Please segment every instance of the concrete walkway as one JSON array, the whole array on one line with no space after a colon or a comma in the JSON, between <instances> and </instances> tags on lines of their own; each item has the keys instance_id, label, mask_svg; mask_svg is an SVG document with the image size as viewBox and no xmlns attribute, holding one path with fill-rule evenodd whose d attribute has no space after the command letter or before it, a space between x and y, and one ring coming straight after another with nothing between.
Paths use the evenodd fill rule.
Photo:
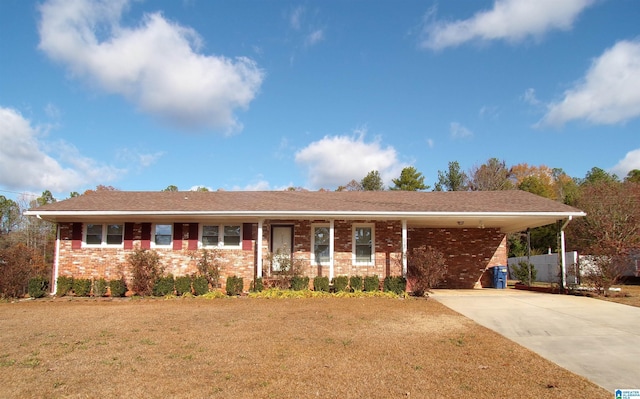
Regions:
<instances>
[{"instance_id":1,"label":"concrete walkway","mask_svg":"<svg viewBox=\"0 0 640 399\"><path fill-rule=\"evenodd\" d=\"M482 325L493 330L568 370L584 377L612 392L616 389L640 389L640 308L584 297L535 293L512 289L501 290L491 289L475 290L436 290L432 296L436 300Z\"/></svg>"}]
</instances>

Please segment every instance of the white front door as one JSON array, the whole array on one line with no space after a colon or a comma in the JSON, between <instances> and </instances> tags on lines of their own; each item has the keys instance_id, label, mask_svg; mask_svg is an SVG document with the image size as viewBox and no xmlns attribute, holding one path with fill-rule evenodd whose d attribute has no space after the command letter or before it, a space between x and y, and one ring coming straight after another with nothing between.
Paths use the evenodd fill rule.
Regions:
<instances>
[{"instance_id":1,"label":"white front door","mask_svg":"<svg viewBox=\"0 0 640 399\"><path fill-rule=\"evenodd\" d=\"M273 271L280 271L284 268L287 269L291 264L291 255L293 231L293 226L274 226L272 229L272 236L271 249L273 257L273 264L272 262Z\"/></svg>"}]
</instances>

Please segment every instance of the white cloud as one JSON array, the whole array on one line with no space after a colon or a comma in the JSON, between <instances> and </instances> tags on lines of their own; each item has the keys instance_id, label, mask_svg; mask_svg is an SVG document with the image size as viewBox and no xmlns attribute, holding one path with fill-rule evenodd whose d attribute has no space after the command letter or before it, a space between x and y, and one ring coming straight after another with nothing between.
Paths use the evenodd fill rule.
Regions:
<instances>
[{"instance_id":1,"label":"white cloud","mask_svg":"<svg viewBox=\"0 0 640 399\"><path fill-rule=\"evenodd\" d=\"M522 96L523 101L528 104L536 106L541 104L540 100L538 100L535 93L535 89L531 88L527 88Z\"/></svg>"},{"instance_id":2,"label":"white cloud","mask_svg":"<svg viewBox=\"0 0 640 399\"><path fill-rule=\"evenodd\" d=\"M427 145L429 149L430 147L430 149L434 148L435 143L433 139L429 138L428 140L427 138Z\"/></svg>"},{"instance_id":3,"label":"white cloud","mask_svg":"<svg viewBox=\"0 0 640 399\"><path fill-rule=\"evenodd\" d=\"M128 0L101 1L75 0L50 0L39 7L42 17L39 25L40 41L39 48L51 58L64 64L74 77L82 78L107 92L124 96L141 110L179 127L192 129L211 128L233 132L243 128L233 113L239 109L246 109L257 94L265 75L250 58L240 57L233 60L222 56L205 55L201 53L202 39L193 29L168 21L159 13L146 14L137 26L132 28L121 25L121 17L129 4Z\"/></svg>"},{"instance_id":4,"label":"white cloud","mask_svg":"<svg viewBox=\"0 0 640 399\"><path fill-rule=\"evenodd\" d=\"M450 137L453 139L464 139L473 137L473 132L459 123L457 122L452 122L450 125Z\"/></svg>"},{"instance_id":5,"label":"white cloud","mask_svg":"<svg viewBox=\"0 0 640 399\"><path fill-rule=\"evenodd\" d=\"M79 189L87 185L104 184L114 179L123 172L114 168L99 164L94 160L82 156L74 146L64 142L60 142L48 147L40 139L41 128L35 127L17 111L13 109L0 107L0 158L0 184L12 189L40 191L49 190L55 193L61 193ZM57 160L46 152L56 153Z\"/></svg>"},{"instance_id":6,"label":"white cloud","mask_svg":"<svg viewBox=\"0 0 640 399\"><path fill-rule=\"evenodd\" d=\"M539 124L559 126L569 121L579 119L584 119L593 124L610 124L623 123L630 119L640 116L640 61L640 40L621 41L605 51L601 56L593 61L584 78L564 93L564 97L561 101L549 104L547 113Z\"/></svg>"},{"instance_id":7,"label":"white cloud","mask_svg":"<svg viewBox=\"0 0 640 399\"><path fill-rule=\"evenodd\" d=\"M377 170L385 183L389 183L392 178L396 178L406 165L398 161L396 150L390 146L383 148L379 139L369 142L365 142L366 130L356 130L352 136L326 136L320 140L313 142L295 154L295 162L307 170L308 182L310 189L331 188L346 184L353 179L360 180L370 171Z\"/></svg>"},{"instance_id":8,"label":"white cloud","mask_svg":"<svg viewBox=\"0 0 640 399\"><path fill-rule=\"evenodd\" d=\"M141 152L137 150L124 148L118 151L117 158L127 163L135 163L144 168L148 167L156 163L161 157L165 155L165 151L158 151L154 153L149 153Z\"/></svg>"},{"instance_id":9,"label":"white cloud","mask_svg":"<svg viewBox=\"0 0 640 399\"><path fill-rule=\"evenodd\" d=\"M623 159L618 162L610 171L615 174L622 179L627 176L628 172L634 169L640 169L640 148L633 150L628 152Z\"/></svg>"},{"instance_id":10,"label":"white cloud","mask_svg":"<svg viewBox=\"0 0 640 399\"><path fill-rule=\"evenodd\" d=\"M308 47L312 46L324 40L324 31L321 29L317 29L310 33L307 37L305 41L305 45Z\"/></svg>"},{"instance_id":11,"label":"white cloud","mask_svg":"<svg viewBox=\"0 0 640 399\"><path fill-rule=\"evenodd\" d=\"M469 41L477 40L481 41L502 40L510 42L518 42L530 37L539 38L547 32L554 29L567 30L571 28L576 17L585 9L592 4L595 0L495 0L492 9L478 12L469 19L450 22L446 21L432 21L436 11L431 10L427 17L427 21L424 31L424 38L420 44L423 48L437 50L457 46Z\"/></svg>"},{"instance_id":12,"label":"white cloud","mask_svg":"<svg viewBox=\"0 0 640 399\"><path fill-rule=\"evenodd\" d=\"M291 13L289 17L289 23L292 29L296 30L300 30L301 26L301 20L305 11L305 8L301 6L297 6Z\"/></svg>"}]
</instances>

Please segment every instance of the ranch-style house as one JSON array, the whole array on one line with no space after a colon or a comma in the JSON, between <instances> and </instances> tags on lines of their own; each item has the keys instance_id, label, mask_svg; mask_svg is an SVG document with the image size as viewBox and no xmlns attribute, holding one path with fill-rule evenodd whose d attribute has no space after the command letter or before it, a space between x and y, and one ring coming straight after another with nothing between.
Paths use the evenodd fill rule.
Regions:
<instances>
[{"instance_id":1,"label":"ranch-style house","mask_svg":"<svg viewBox=\"0 0 640 399\"><path fill-rule=\"evenodd\" d=\"M443 288L477 288L491 285L490 267L507 264L506 234L558 222L563 243L563 229L572 218L586 215L578 209L527 192L509 191L447 192L362 191L339 192L317 191L149 192L97 191L28 210L25 214L56 223L57 231L52 290L59 275L80 278L131 279L126 256L137 248L152 249L159 253L165 272L177 276L195 273L197 269L194 254L203 249L215 249L222 258L222 278L233 275L243 277L246 290L253 278L277 275L280 266L274 254L284 255L303 265L303 273L309 277L326 276L377 275L380 279L407 274L407 254L412 248L424 245L440 250L446 256L447 272Z\"/></svg>"}]
</instances>

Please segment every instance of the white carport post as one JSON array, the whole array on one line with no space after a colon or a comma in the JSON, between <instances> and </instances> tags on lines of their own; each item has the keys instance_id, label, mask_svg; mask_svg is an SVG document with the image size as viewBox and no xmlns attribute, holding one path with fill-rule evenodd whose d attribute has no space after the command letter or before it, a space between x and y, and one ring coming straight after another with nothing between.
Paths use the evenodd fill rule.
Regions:
<instances>
[{"instance_id":1,"label":"white carport post","mask_svg":"<svg viewBox=\"0 0 640 399\"><path fill-rule=\"evenodd\" d=\"M334 239L335 235L334 230L334 220L332 219L330 220L330 224L329 251L330 255L329 264L329 281L331 281L334 277Z\"/></svg>"},{"instance_id":2,"label":"white carport post","mask_svg":"<svg viewBox=\"0 0 640 399\"><path fill-rule=\"evenodd\" d=\"M256 270L257 278L263 277L262 272L263 274L262 265L263 267L262 256L263 234L263 220L259 218L258 223L258 227L256 241L257 248L257 252L256 257L257 255Z\"/></svg>"},{"instance_id":3,"label":"white carport post","mask_svg":"<svg viewBox=\"0 0 640 399\"><path fill-rule=\"evenodd\" d=\"M407 242L408 238L407 231L407 222L406 220L402 220L402 276L405 277L407 276Z\"/></svg>"},{"instance_id":4,"label":"white carport post","mask_svg":"<svg viewBox=\"0 0 640 399\"><path fill-rule=\"evenodd\" d=\"M560 229L560 243L561 249L560 247L561 267L561 275L562 281L561 285L563 292L566 288L566 274L567 274L566 270L565 249L565 237L564 230L569 223L572 219L572 216L569 216Z\"/></svg>"}]
</instances>

